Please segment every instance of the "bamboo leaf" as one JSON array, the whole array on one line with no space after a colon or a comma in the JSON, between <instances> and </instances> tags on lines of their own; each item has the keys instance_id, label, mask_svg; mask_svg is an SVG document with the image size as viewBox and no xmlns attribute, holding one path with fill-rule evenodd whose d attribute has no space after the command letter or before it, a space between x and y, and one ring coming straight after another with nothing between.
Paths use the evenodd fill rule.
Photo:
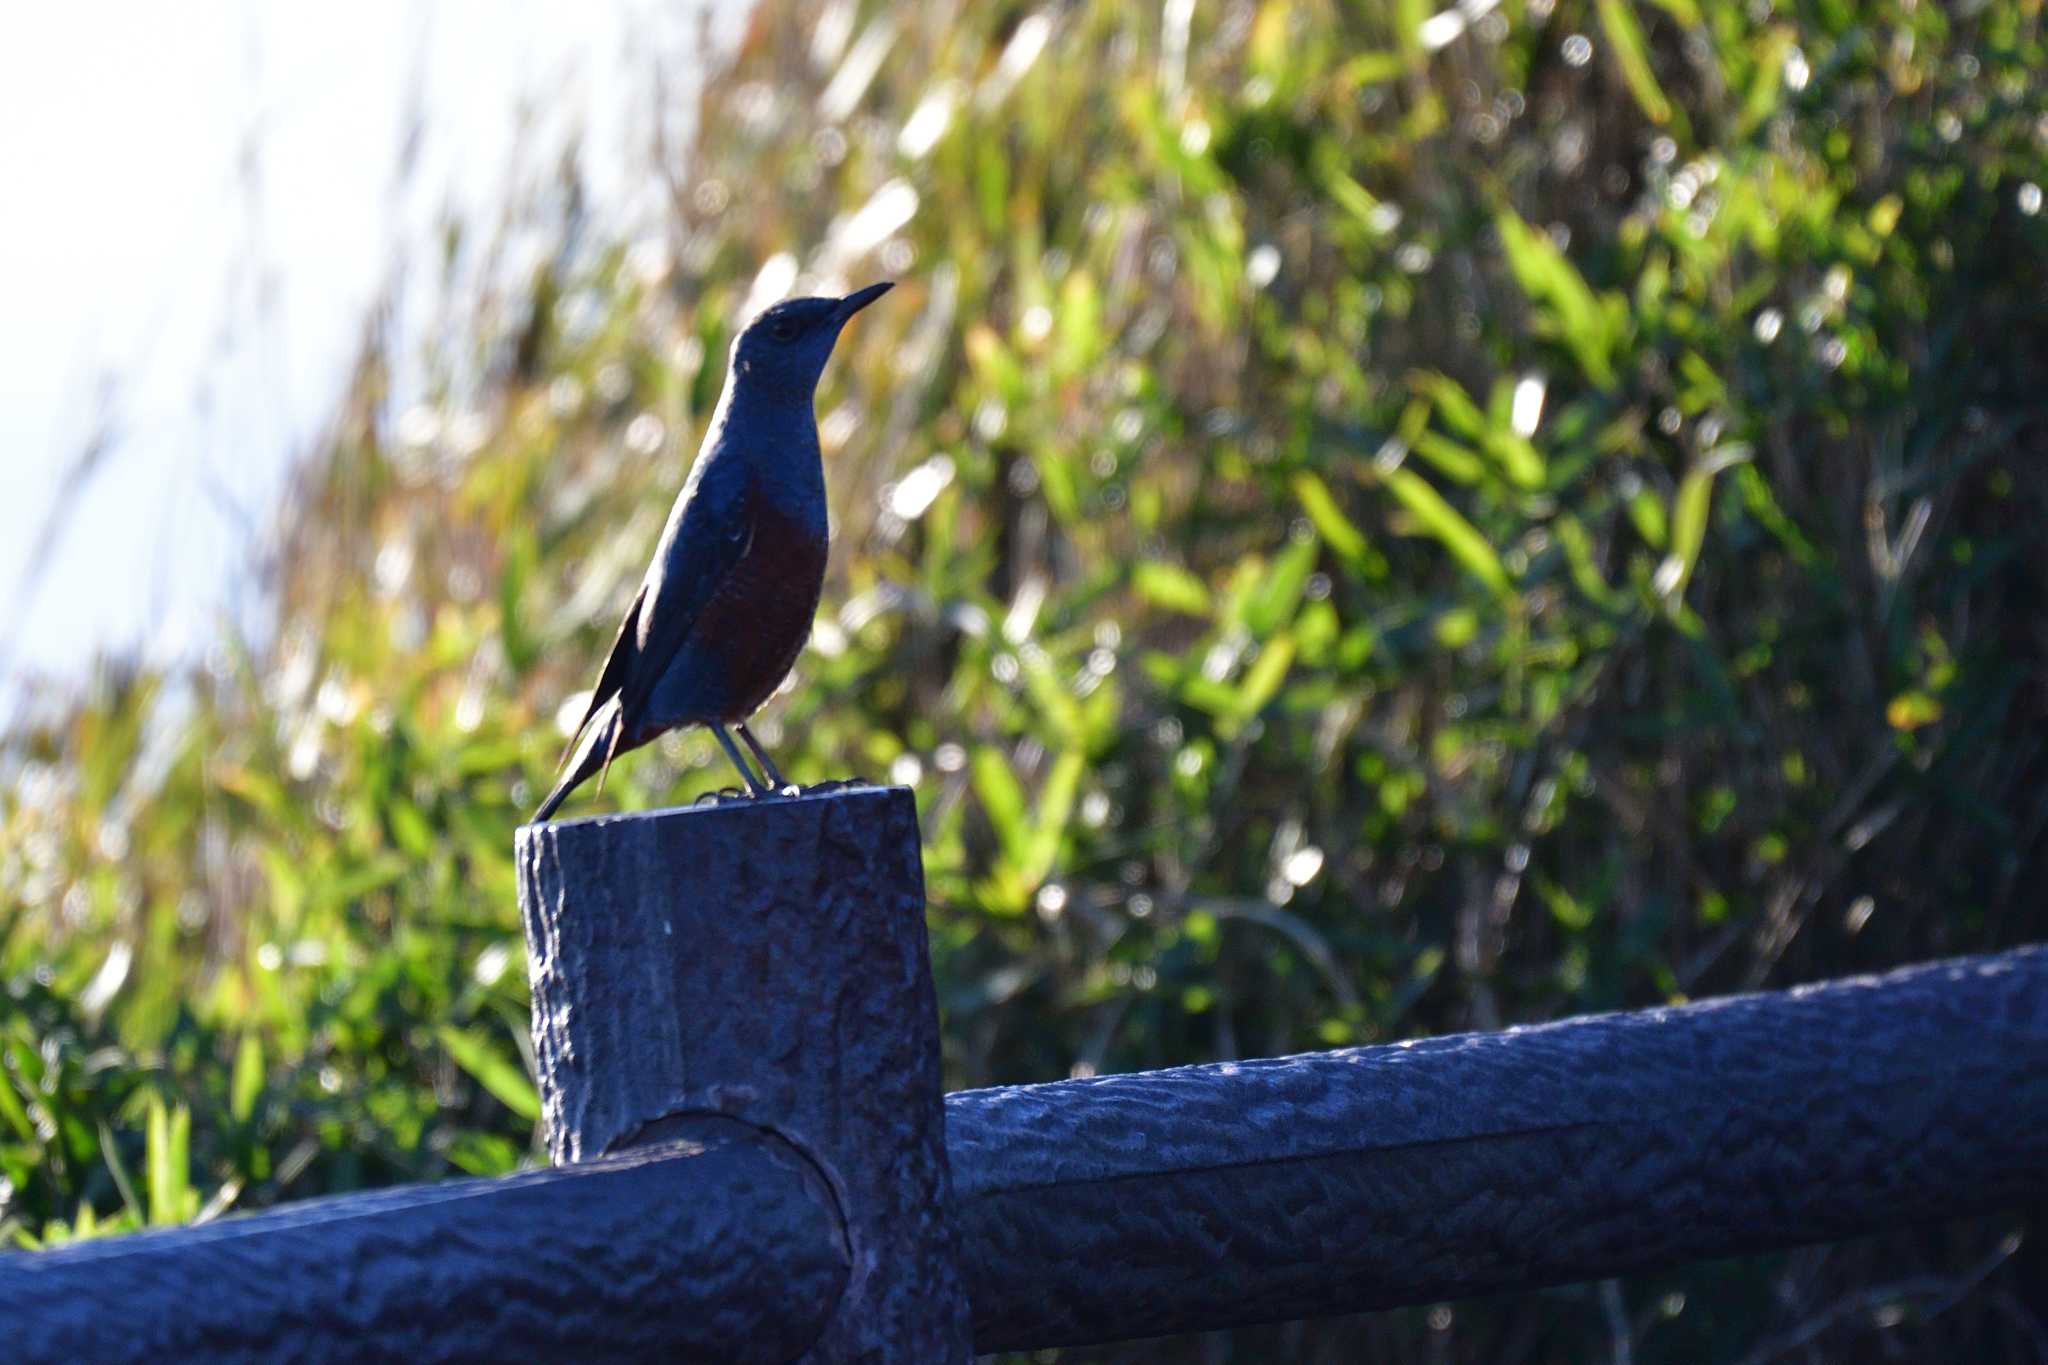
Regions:
<instances>
[{"instance_id":1,"label":"bamboo leaf","mask_svg":"<svg viewBox=\"0 0 2048 1365\"><path fill-rule=\"evenodd\" d=\"M1081 780L1085 773L1085 759L1081 751L1069 749L1055 760L1040 792L1030 842L1019 869L1025 881L1035 887L1052 871L1057 861L1058 850L1073 812Z\"/></svg>"},{"instance_id":2,"label":"bamboo leaf","mask_svg":"<svg viewBox=\"0 0 2048 1365\"><path fill-rule=\"evenodd\" d=\"M1026 797L1006 755L995 746L984 746L976 750L972 764L972 784L982 809L1007 857L1013 862L1022 863L1028 848L1029 830Z\"/></svg>"},{"instance_id":3,"label":"bamboo leaf","mask_svg":"<svg viewBox=\"0 0 2048 1365\"><path fill-rule=\"evenodd\" d=\"M1729 446L1713 453L1686 473L1673 496L1670 519L1670 547L1654 576L1653 586L1667 602L1679 602L1695 568L1706 533L1714 477L1725 467L1748 460L1747 447Z\"/></svg>"},{"instance_id":4,"label":"bamboo leaf","mask_svg":"<svg viewBox=\"0 0 2048 1365\"><path fill-rule=\"evenodd\" d=\"M1531 441L1511 431L1498 428L1489 434L1484 447L1499 463L1510 482L1525 490L1540 488L1546 479L1546 463Z\"/></svg>"},{"instance_id":5,"label":"bamboo leaf","mask_svg":"<svg viewBox=\"0 0 2048 1365\"><path fill-rule=\"evenodd\" d=\"M40 1145L35 1127L26 1108L17 1094L14 1082L8 1068L0 1063L0 1118L4 1118L26 1144Z\"/></svg>"},{"instance_id":6,"label":"bamboo leaf","mask_svg":"<svg viewBox=\"0 0 2048 1365\"><path fill-rule=\"evenodd\" d=\"M1237 688L1232 710L1233 718L1240 724L1253 718L1277 695L1295 655L1295 642L1291 636L1284 634L1265 644Z\"/></svg>"},{"instance_id":7,"label":"bamboo leaf","mask_svg":"<svg viewBox=\"0 0 2048 1365\"><path fill-rule=\"evenodd\" d=\"M243 1034L238 1045L232 1073L230 1092L230 1112L238 1122L247 1123L252 1116L263 1086L264 1072L261 1041L253 1032Z\"/></svg>"},{"instance_id":8,"label":"bamboo leaf","mask_svg":"<svg viewBox=\"0 0 2048 1365\"><path fill-rule=\"evenodd\" d=\"M515 1114L531 1122L540 1117L540 1103L533 1084L523 1069L505 1058L479 1033L445 1025L437 1030L437 1037L457 1065Z\"/></svg>"},{"instance_id":9,"label":"bamboo leaf","mask_svg":"<svg viewBox=\"0 0 2048 1365\"><path fill-rule=\"evenodd\" d=\"M1144 560L1137 563L1132 570L1132 586L1139 596L1159 606L1191 615L1207 617L1212 611L1211 593L1201 579L1179 566L1160 560Z\"/></svg>"},{"instance_id":10,"label":"bamboo leaf","mask_svg":"<svg viewBox=\"0 0 2048 1365\"><path fill-rule=\"evenodd\" d=\"M1320 476L1311 471L1304 470L1297 473L1291 482L1294 491L1311 523L1331 550L1364 577L1371 580L1384 579L1388 569L1385 559L1372 548L1365 535L1340 507L1328 486Z\"/></svg>"},{"instance_id":11,"label":"bamboo leaf","mask_svg":"<svg viewBox=\"0 0 2048 1365\"><path fill-rule=\"evenodd\" d=\"M1243 620L1255 638L1264 639L1293 619L1319 554L1320 543L1314 536L1291 540L1260 579L1246 601Z\"/></svg>"},{"instance_id":12,"label":"bamboo leaf","mask_svg":"<svg viewBox=\"0 0 2048 1365\"><path fill-rule=\"evenodd\" d=\"M1381 83L1396 78L1406 70L1408 64L1397 53L1369 51L1353 57L1338 69L1335 79L1344 87L1355 89Z\"/></svg>"},{"instance_id":13,"label":"bamboo leaf","mask_svg":"<svg viewBox=\"0 0 2048 1365\"><path fill-rule=\"evenodd\" d=\"M1426 460L1453 481L1468 486L1476 484L1485 476L1485 465L1477 454L1452 439L1435 432L1424 432L1416 437L1412 444L1413 453Z\"/></svg>"},{"instance_id":14,"label":"bamboo leaf","mask_svg":"<svg viewBox=\"0 0 2048 1365\"><path fill-rule=\"evenodd\" d=\"M1515 589L1511 578L1497 553L1484 537L1421 476L1404 468L1383 476L1390 491L1430 534L1464 567L1501 598L1513 597Z\"/></svg>"},{"instance_id":15,"label":"bamboo leaf","mask_svg":"<svg viewBox=\"0 0 2048 1365\"><path fill-rule=\"evenodd\" d=\"M1067 745L1086 746L1087 728L1078 700L1057 674L1051 658L1043 649L1028 646L1021 654L1021 672L1026 689Z\"/></svg>"},{"instance_id":16,"label":"bamboo leaf","mask_svg":"<svg viewBox=\"0 0 2048 1365\"><path fill-rule=\"evenodd\" d=\"M1552 522L1552 530L1564 552L1568 570L1574 584L1584 597L1606 610L1618 612L1627 609L1628 599L1609 585L1594 562L1593 548L1588 534L1578 517L1563 513Z\"/></svg>"},{"instance_id":17,"label":"bamboo leaf","mask_svg":"<svg viewBox=\"0 0 2048 1365\"><path fill-rule=\"evenodd\" d=\"M101 1156L129 1215L138 1226L148 1224L147 1211L135 1188L112 1131L106 1124L102 1123L99 1129ZM88 1203L81 1209L81 1213L89 1212L91 1207Z\"/></svg>"},{"instance_id":18,"label":"bamboo leaf","mask_svg":"<svg viewBox=\"0 0 2048 1365\"><path fill-rule=\"evenodd\" d=\"M1912 731L1939 721L1944 713L1941 701L1925 692L1916 690L1902 693L1891 700L1886 709L1887 723L1898 731Z\"/></svg>"},{"instance_id":19,"label":"bamboo leaf","mask_svg":"<svg viewBox=\"0 0 2048 1365\"><path fill-rule=\"evenodd\" d=\"M151 1226L173 1225L184 1222L196 1207L196 1196L189 1186L189 1148L190 1112L183 1106L168 1108L159 1095L150 1094L146 1119L146 1164L148 1219Z\"/></svg>"},{"instance_id":20,"label":"bamboo leaf","mask_svg":"<svg viewBox=\"0 0 2048 1365\"><path fill-rule=\"evenodd\" d=\"M1746 137L1775 111L1784 90L1783 72L1786 60L1796 45L1796 30L1788 24L1776 24L1766 30L1753 45L1751 75L1736 126L1739 135Z\"/></svg>"},{"instance_id":21,"label":"bamboo leaf","mask_svg":"<svg viewBox=\"0 0 2048 1365\"><path fill-rule=\"evenodd\" d=\"M1660 125L1670 123L1674 116L1674 109L1656 79L1649 57L1646 39L1628 0L1596 0L1600 20L1624 79L1639 106L1648 118Z\"/></svg>"},{"instance_id":22,"label":"bamboo leaf","mask_svg":"<svg viewBox=\"0 0 2048 1365\"><path fill-rule=\"evenodd\" d=\"M1546 310L1548 322L1592 382L1602 389L1613 388L1619 379L1613 353L1619 341L1621 322L1626 316L1625 300L1612 300L1620 309L1612 308L1597 295L1545 232L1537 231L1511 211L1504 211L1496 220L1509 267L1523 291Z\"/></svg>"},{"instance_id":23,"label":"bamboo leaf","mask_svg":"<svg viewBox=\"0 0 2048 1365\"><path fill-rule=\"evenodd\" d=\"M1447 376L1433 371L1416 371L1410 375L1410 385L1430 400L1440 418L1455 432L1473 441L1482 440L1490 428L1487 418L1461 385Z\"/></svg>"},{"instance_id":24,"label":"bamboo leaf","mask_svg":"<svg viewBox=\"0 0 2048 1365\"><path fill-rule=\"evenodd\" d=\"M1669 523L1665 503L1650 488L1642 488L1626 501L1626 510L1632 524L1643 541L1653 549L1664 550L1669 543Z\"/></svg>"}]
</instances>

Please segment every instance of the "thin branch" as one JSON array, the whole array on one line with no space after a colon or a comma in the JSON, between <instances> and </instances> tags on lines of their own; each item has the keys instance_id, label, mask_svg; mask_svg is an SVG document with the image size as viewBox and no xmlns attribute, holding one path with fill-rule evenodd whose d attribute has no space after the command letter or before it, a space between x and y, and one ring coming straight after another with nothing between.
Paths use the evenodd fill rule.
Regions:
<instances>
[{"instance_id":1,"label":"thin branch","mask_svg":"<svg viewBox=\"0 0 2048 1365\"><path fill-rule=\"evenodd\" d=\"M1763 1365L1813 1342L1827 1330L1846 1319L1867 1316L1907 1299L1924 1298L1920 1320L1928 1321L1947 1311L1983 1282L2019 1248L2022 1238L2016 1233L2003 1238L1993 1252L1959 1278L1948 1279L1932 1276L1917 1276L1845 1295L1827 1308L1781 1336L1764 1342L1740 1359L1739 1365Z\"/></svg>"}]
</instances>

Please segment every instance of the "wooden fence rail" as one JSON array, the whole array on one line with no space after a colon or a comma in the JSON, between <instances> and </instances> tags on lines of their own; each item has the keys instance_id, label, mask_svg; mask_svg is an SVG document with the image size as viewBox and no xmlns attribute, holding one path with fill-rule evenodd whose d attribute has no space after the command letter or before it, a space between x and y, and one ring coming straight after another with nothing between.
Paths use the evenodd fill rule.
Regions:
<instances>
[{"instance_id":1,"label":"wooden fence rail","mask_svg":"<svg viewBox=\"0 0 2048 1365\"><path fill-rule=\"evenodd\" d=\"M1911 967L1884 976L1493 1033L942 1096L915 811L904 790L851 791L526 827L518 839L544 1117L554 1170L327 1199L207 1226L0 1259L0 1328L16 1361L665 1359L923 1362L1415 1303L1584 1279L2020 1206L2048 1198L2048 947Z\"/></svg>"}]
</instances>

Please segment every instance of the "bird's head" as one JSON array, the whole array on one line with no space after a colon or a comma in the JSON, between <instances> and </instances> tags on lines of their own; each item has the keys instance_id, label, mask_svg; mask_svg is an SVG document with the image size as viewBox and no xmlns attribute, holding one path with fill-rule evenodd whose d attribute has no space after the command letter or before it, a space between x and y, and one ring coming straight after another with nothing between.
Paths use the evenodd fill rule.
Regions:
<instances>
[{"instance_id":1,"label":"bird's head","mask_svg":"<svg viewBox=\"0 0 2048 1365\"><path fill-rule=\"evenodd\" d=\"M781 300L760 313L734 340L731 357L733 377L763 391L811 395L844 325L853 315L893 287L887 282L873 285L840 298L805 297Z\"/></svg>"}]
</instances>

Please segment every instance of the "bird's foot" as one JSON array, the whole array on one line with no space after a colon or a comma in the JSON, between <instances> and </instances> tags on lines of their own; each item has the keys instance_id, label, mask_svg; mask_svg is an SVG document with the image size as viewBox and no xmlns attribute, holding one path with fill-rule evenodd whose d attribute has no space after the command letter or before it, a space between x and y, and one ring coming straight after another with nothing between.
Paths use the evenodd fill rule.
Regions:
<instances>
[{"instance_id":1,"label":"bird's foot","mask_svg":"<svg viewBox=\"0 0 2048 1365\"><path fill-rule=\"evenodd\" d=\"M759 794L739 787L727 787L702 793L696 800L694 804L701 806L713 806L756 799Z\"/></svg>"},{"instance_id":2,"label":"bird's foot","mask_svg":"<svg viewBox=\"0 0 2048 1365\"><path fill-rule=\"evenodd\" d=\"M830 780L801 787L793 785L784 789L786 794L801 796L818 795L838 791L869 787L873 785L864 778L857 776L844 779Z\"/></svg>"},{"instance_id":3,"label":"bird's foot","mask_svg":"<svg viewBox=\"0 0 2048 1365\"><path fill-rule=\"evenodd\" d=\"M755 791L739 787L727 787L706 792L697 797L694 804L702 806L716 806L731 803L742 803L773 797L796 798L826 794L837 791L867 788L873 785L866 779L857 776L845 779L830 780L808 785L788 783L780 787Z\"/></svg>"}]
</instances>

